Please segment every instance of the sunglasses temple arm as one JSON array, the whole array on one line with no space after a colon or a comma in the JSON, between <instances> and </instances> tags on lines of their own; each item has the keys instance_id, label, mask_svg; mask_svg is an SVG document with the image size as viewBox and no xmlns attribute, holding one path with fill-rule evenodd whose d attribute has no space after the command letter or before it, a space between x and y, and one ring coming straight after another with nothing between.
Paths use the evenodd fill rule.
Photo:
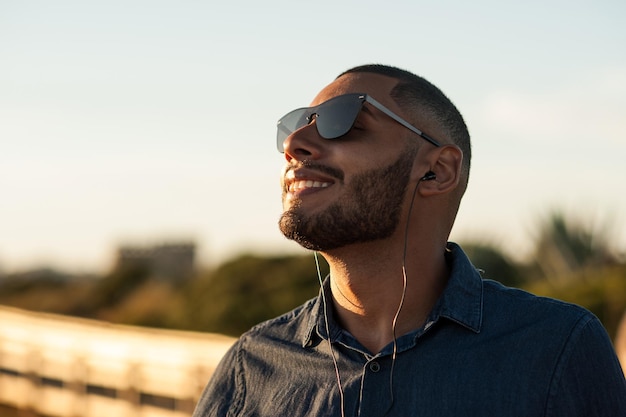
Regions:
<instances>
[{"instance_id":1,"label":"sunglasses temple arm","mask_svg":"<svg viewBox=\"0 0 626 417\"><path fill-rule=\"evenodd\" d=\"M382 104L370 96L368 94L366 97L366 101L370 103L375 107L399 123L410 130L417 134L424 139L436 147L440 147L442 145L434 139L424 133L397 115Z\"/></svg>"},{"instance_id":2,"label":"sunglasses temple arm","mask_svg":"<svg viewBox=\"0 0 626 417\"><path fill-rule=\"evenodd\" d=\"M421 137L432 144L436 147L441 147L441 144L437 141L431 137L422 132L422 133L419 134Z\"/></svg>"}]
</instances>

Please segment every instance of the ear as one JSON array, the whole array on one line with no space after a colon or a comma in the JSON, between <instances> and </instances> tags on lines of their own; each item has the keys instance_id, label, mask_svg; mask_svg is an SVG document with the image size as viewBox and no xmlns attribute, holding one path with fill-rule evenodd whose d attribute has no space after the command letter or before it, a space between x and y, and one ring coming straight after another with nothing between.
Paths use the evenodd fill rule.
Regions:
<instances>
[{"instance_id":1,"label":"ear","mask_svg":"<svg viewBox=\"0 0 626 417\"><path fill-rule=\"evenodd\" d=\"M457 188L461 182L463 154L460 148L455 145L445 145L435 149L427 155L427 159L430 166L429 170L435 174L434 180L422 181L419 187L420 195L425 197L448 193ZM418 178L422 178L428 169L420 173Z\"/></svg>"}]
</instances>

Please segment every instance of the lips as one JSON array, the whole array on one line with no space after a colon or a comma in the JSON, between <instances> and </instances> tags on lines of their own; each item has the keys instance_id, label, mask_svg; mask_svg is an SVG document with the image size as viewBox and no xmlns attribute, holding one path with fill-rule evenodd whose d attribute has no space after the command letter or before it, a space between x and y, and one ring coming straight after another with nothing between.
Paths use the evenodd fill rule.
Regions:
<instances>
[{"instance_id":1,"label":"lips","mask_svg":"<svg viewBox=\"0 0 626 417\"><path fill-rule=\"evenodd\" d=\"M310 190L315 191L327 188L335 183L333 179L310 169L291 169L286 172L283 178L284 190L289 193L301 193Z\"/></svg>"}]
</instances>

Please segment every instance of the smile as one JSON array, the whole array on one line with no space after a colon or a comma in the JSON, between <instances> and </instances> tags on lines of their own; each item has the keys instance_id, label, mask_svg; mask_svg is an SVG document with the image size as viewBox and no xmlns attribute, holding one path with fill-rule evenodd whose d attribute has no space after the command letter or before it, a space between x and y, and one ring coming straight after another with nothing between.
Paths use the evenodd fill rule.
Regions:
<instances>
[{"instance_id":1,"label":"smile","mask_svg":"<svg viewBox=\"0 0 626 417\"><path fill-rule=\"evenodd\" d=\"M331 178L331 174L326 174L319 169L299 168L296 169L292 168L291 169L287 168L283 175L283 186L284 192L294 195L301 195L302 193L317 192L329 187L335 184L335 178Z\"/></svg>"},{"instance_id":2,"label":"smile","mask_svg":"<svg viewBox=\"0 0 626 417\"><path fill-rule=\"evenodd\" d=\"M317 188L325 188L333 184L330 182L319 181L309 180L294 180L288 184L287 188L289 192L296 192L308 189Z\"/></svg>"}]
</instances>

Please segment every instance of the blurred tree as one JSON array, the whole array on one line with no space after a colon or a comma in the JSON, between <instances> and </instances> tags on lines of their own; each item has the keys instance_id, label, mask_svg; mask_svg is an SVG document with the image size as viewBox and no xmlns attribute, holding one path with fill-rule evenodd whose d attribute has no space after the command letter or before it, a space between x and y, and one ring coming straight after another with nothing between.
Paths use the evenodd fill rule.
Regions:
<instances>
[{"instance_id":1,"label":"blurred tree","mask_svg":"<svg viewBox=\"0 0 626 417\"><path fill-rule=\"evenodd\" d=\"M274 317L290 310L319 293L319 284L314 260L311 255L303 256L277 257L264 258L251 255L244 255L222 265L213 273L191 282L185 291L186 304L184 308L184 327L196 330L218 332L237 336L257 323ZM322 263L322 277L328 273L328 266Z\"/></svg>"},{"instance_id":2,"label":"blurred tree","mask_svg":"<svg viewBox=\"0 0 626 417\"><path fill-rule=\"evenodd\" d=\"M594 268L617 264L617 257L611 249L610 228L608 222L596 228L590 226L566 217L561 211L553 211L548 217L539 224L533 260L542 277L551 281L556 281L567 277L578 276L573 273L586 268Z\"/></svg>"},{"instance_id":3,"label":"blurred tree","mask_svg":"<svg viewBox=\"0 0 626 417\"><path fill-rule=\"evenodd\" d=\"M523 288L539 296L546 296L583 306L588 309L599 318L611 336L615 336L620 321L626 310L626 263L611 266L588 268L582 269L562 278L558 282L545 280L529 282Z\"/></svg>"},{"instance_id":4,"label":"blurred tree","mask_svg":"<svg viewBox=\"0 0 626 417\"><path fill-rule=\"evenodd\" d=\"M90 296L84 300L75 307L75 314L90 317L97 317L98 310L111 308L119 303L142 284L149 279L149 269L144 265L137 263L135 264L130 264L115 268L111 273L97 281L93 286Z\"/></svg>"},{"instance_id":5,"label":"blurred tree","mask_svg":"<svg viewBox=\"0 0 626 417\"><path fill-rule=\"evenodd\" d=\"M157 279L149 279L128 293L118 302L107 307L101 308L94 314L95 318L102 320L138 326L165 328L174 328L178 327L177 323L171 322L170 317L179 309L180 303L180 294L172 283L167 282Z\"/></svg>"},{"instance_id":6,"label":"blurred tree","mask_svg":"<svg viewBox=\"0 0 626 417\"><path fill-rule=\"evenodd\" d=\"M471 260L475 267L481 270L482 277L498 281L508 286L519 286L524 280L522 271L523 267L510 260L504 253L491 244L474 242L467 242L462 244L463 249Z\"/></svg>"},{"instance_id":7,"label":"blurred tree","mask_svg":"<svg viewBox=\"0 0 626 417\"><path fill-rule=\"evenodd\" d=\"M4 276L0 281L0 303L16 307L35 311L50 312L65 314L71 314L75 304L83 297L88 294L95 279L93 276L74 276L47 268L17 273Z\"/></svg>"}]
</instances>

